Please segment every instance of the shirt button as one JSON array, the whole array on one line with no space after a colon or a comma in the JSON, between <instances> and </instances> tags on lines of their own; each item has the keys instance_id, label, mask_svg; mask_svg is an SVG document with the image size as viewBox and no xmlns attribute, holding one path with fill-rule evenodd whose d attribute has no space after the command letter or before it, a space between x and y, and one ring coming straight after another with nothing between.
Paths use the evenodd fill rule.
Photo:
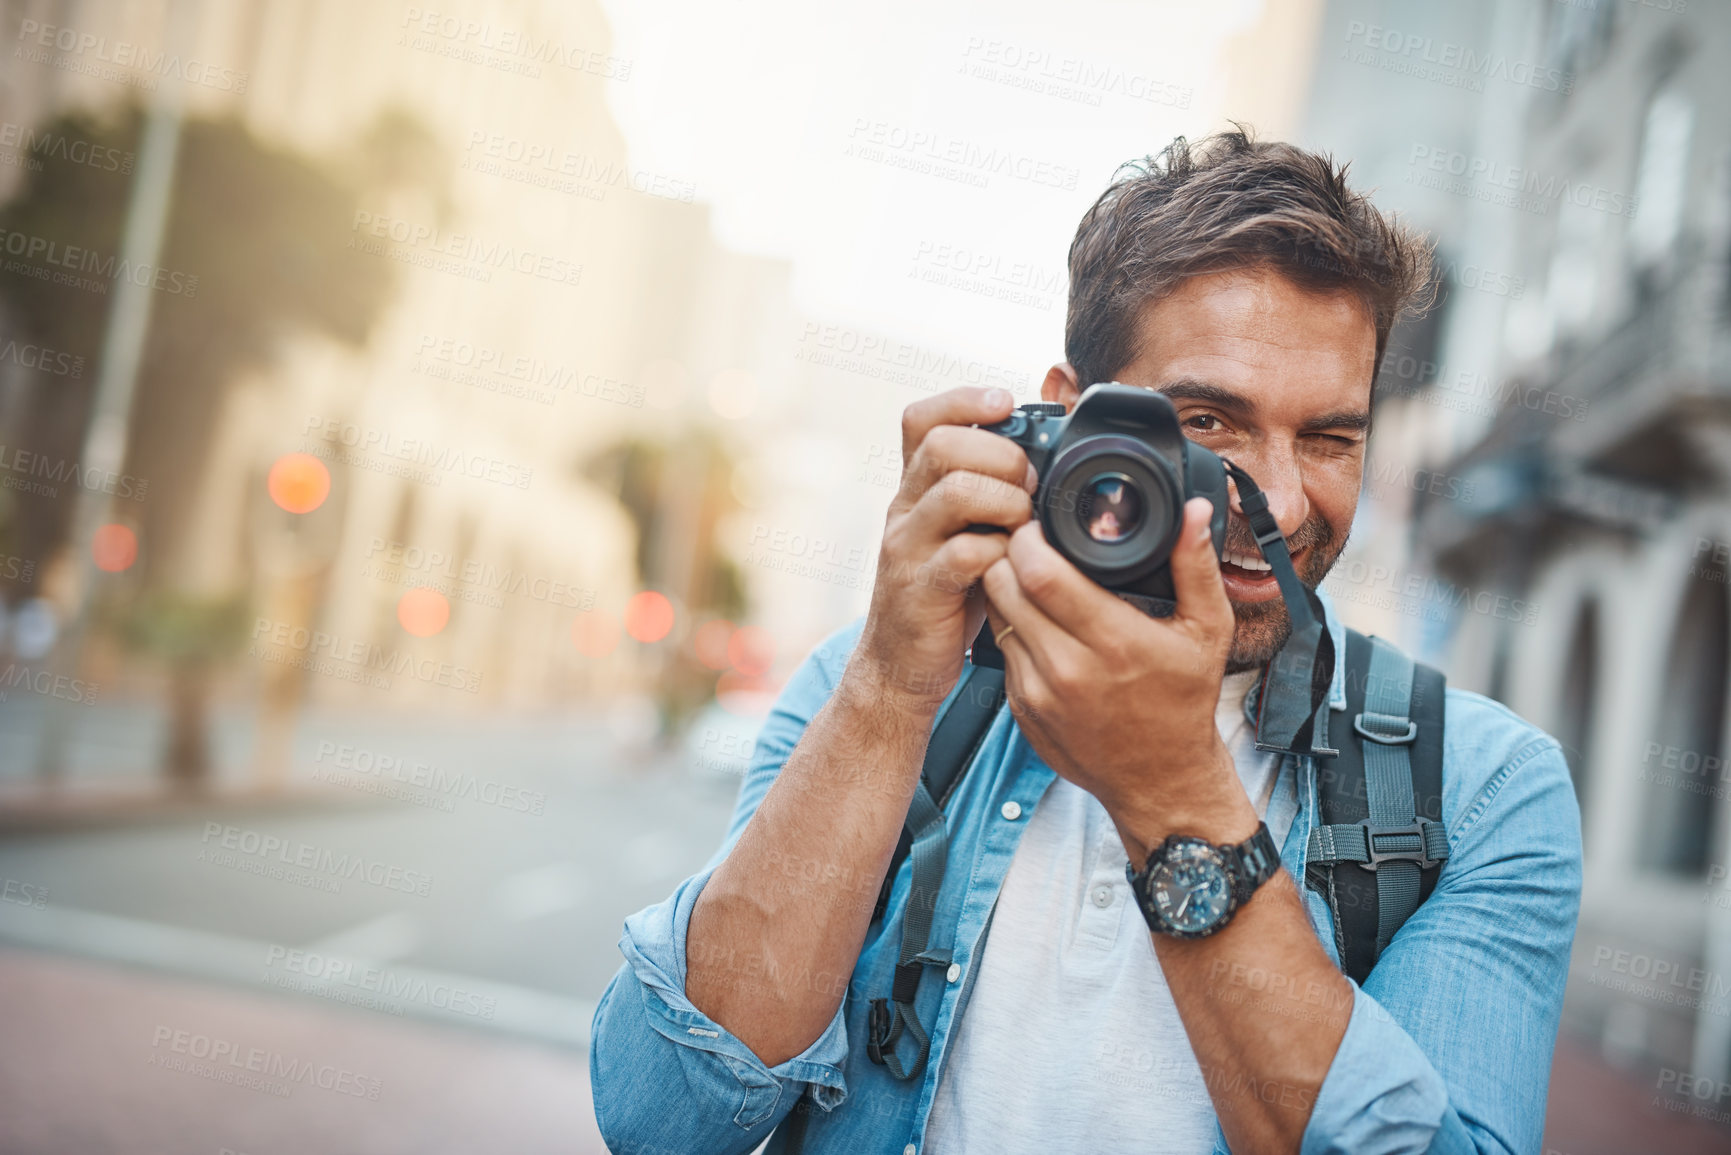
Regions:
<instances>
[{"instance_id":1,"label":"shirt button","mask_svg":"<svg viewBox=\"0 0 1731 1155\"><path fill-rule=\"evenodd\" d=\"M961 975L962 969L959 964L953 963L947 968L946 977L948 982L953 983L957 981Z\"/></svg>"},{"instance_id":2,"label":"shirt button","mask_svg":"<svg viewBox=\"0 0 1731 1155\"><path fill-rule=\"evenodd\" d=\"M915 1144L909 1143L903 1148L903 1155L916 1155L917 1151Z\"/></svg>"},{"instance_id":3,"label":"shirt button","mask_svg":"<svg viewBox=\"0 0 1731 1155\"><path fill-rule=\"evenodd\" d=\"M1011 821L1017 820L1021 816L1022 810L1018 802L1012 800L1004 803L1001 809L1001 813L1004 819Z\"/></svg>"},{"instance_id":4,"label":"shirt button","mask_svg":"<svg viewBox=\"0 0 1731 1155\"><path fill-rule=\"evenodd\" d=\"M1094 904L1098 907L1103 909L1111 906L1114 898L1114 890L1111 886L1102 885L1094 889L1092 896Z\"/></svg>"}]
</instances>

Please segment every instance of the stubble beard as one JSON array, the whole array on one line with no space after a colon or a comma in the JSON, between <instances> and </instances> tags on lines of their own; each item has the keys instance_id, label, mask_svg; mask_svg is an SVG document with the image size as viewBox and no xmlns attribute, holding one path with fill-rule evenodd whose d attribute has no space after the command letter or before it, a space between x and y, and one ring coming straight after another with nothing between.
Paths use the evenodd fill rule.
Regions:
<instances>
[{"instance_id":1,"label":"stubble beard","mask_svg":"<svg viewBox=\"0 0 1731 1155\"><path fill-rule=\"evenodd\" d=\"M1232 603L1235 620L1234 636L1225 672L1231 674L1262 667L1279 652L1291 635L1290 619L1283 599L1274 599L1252 603ZM1343 534L1338 542L1331 527L1319 518L1312 518L1287 540L1292 552L1307 551L1297 572L1301 583L1309 589L1317 589L1347 544ZM1252 537L1246 543L1234 539L1238 525L1230 525L1226 542L1232 550L1260 556Z\"/></svg>"}]
</instances>

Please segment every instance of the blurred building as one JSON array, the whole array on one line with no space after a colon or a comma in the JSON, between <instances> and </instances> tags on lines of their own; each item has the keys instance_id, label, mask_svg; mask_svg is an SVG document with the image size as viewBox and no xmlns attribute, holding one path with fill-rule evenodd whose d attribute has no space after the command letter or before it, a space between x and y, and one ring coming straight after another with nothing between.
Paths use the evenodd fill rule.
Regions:
<instances>
[{"instance_id":1,"label":"blurred building","mask_svg":"<svg viewBox=\"0 0 1731 1155\"><path fill-rule=\"evenodd\" d=\"M635 168L607 109L608 86L629 83L632 62L614 54L597 4L500 3L461 18L400 6L278 0L185 4L187 56L207 65L206 83L186 84L187 116L233 116L266 142L353 168L382 163L373 126L403 117L433 141L424 181L400 181L358 212L348 235L304 239L309 244L360 246L394 268L398 292L360 351L312 338L287 343L269 370L232 383L208 438L164 443L173 476L156 478L157 514L175 523L169 557L142 531L153 578L198 596L244 595L268 642L280 624L394 652L480 675L473 694L418 676L390 678L390 688L240 658L241 698L257 680L271 699L468 710L479 705L542 706L645 684L667 655L626 641L603 658L579 652L572 635L580 614L606 620L590 632L598 652L642 585L667 593L677 610L670 647L684 643L707 594L703 575L718 549L709 475L685 457L671 462L652 542L591 460L606 446L638 439L714 444L725 480L736 421L786 372L780 335L790 331L784 265L723 250L689 180ZM29 128L68 108L108 108L178 81L154 61L172 50L172 4L10 0L0 6L5 37L42 57L12 61L0 78L0 121ZM330 501L314 514L288 515L267 500L265 478L274 461L297 451L323 458L335 478ZM431 637L412 637L397 623L399 599L415 586L436 590L450 606L450 624ZM28 414L32 392L61 384L10 364L0 367L0 421ZM25 175L0 167L0 200Z\"/></svg>"},{"instance_id":2,"label":"blurred building","mask_svg":"<svg viewBox=\"0 0 1731 1155\"><path fill-rule=\"evenodd\" d=\"M1663 1065L1722 1080L1731 1066L1731 828L1725 734L1731 610L1731 369L1731 77L1731 9L1626 0L1436 5L1335 0L1324 17L1305 141L1354 157L1356 179L1439 239L1445 299L1426 324L1406 327L1382 372L1374 456L1353 548L1331 582L1350 621L1399 638L1447 668L1453 681L1501 699L1564 743L1582 805L1587 877L1563 1029L1624 1066Z\"/></svg>"}]
</instances>

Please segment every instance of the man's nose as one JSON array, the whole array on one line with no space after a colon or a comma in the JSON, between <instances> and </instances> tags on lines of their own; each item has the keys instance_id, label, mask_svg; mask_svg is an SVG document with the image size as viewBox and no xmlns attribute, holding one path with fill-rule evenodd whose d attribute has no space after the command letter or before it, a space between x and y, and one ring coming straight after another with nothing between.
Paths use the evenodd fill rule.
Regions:
<instances>
[{"instance_id":1,"label":"man's nose","mask_svg":"<svg viewBox=\"0 0 1731 1155\"><path fill-rule=\"evenodd\" d=\"M1269 506L1283 535L1290 538L1308 518L1311 511L1295 453L1281 447L1270 447L1252 454L1234 453L1231 459L1249 474L1267 498ZM1240 517L1244 516L1236 485L1234 485L1231 511Z\"/></svg>"}]
</instances>

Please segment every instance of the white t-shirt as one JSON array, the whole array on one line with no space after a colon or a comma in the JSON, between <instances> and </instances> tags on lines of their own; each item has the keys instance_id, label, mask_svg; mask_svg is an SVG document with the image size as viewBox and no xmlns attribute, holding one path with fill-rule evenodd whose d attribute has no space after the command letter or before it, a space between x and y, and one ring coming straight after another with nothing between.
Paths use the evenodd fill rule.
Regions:
<instances>
[{"instance_id":1,"label":"white t-shirt","mask_svg":"<svg viewBox=\"0 0 1731 1155\"><path fill-rule=\"evenodd\" d=\"M1147 925L1132 901L1124 871L1127 856L1112 821L1096 798L1060 777L1052 781L1024 832L1005 878L968 1004L952 1039L929 1118L924 1149L929 1155L1083 1155L1212 1151L1216 1117L1203 1078L1157 960ZM1227 676L1215 718L1249 796L1266 821L1280 756L1258 751L1242 709L1257 670ZM1278 846L1289 829L1294 808L1282 805L1270 827Z\"/></svg>"}]
</instances>

